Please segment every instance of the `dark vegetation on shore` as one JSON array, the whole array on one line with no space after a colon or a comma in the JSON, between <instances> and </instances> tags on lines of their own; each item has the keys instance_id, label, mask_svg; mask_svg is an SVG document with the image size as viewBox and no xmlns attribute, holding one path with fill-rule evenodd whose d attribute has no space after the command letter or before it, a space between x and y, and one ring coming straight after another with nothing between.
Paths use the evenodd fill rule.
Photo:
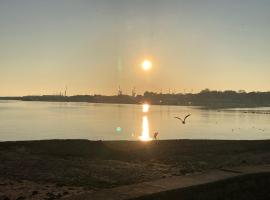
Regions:
<instances>
[{"instance_id":1,"label":"dark vegetation on shore","mask_svg":"<svg viewBox=\"0 0 270 200\"><path fill-rule=\"evenodd\" d=\"M80 102L103 103L110 103L133 104L139 104L143 102L148 102L154 105L171 105L194 106L200 106L210 108L243 107L264 107L270 106L270 92L253 92L237 91L210 91L209 89L205 89L200 92L195 94L191 93L165 94L162 93L146 92L142 95L135 95L131 96L122 94L113 96L95 95L78 95L74 96L54 95L33 96L13 97L0 97L0 99L30 101L41 101L64 102Z\"/></svg>"},{"instance_id":2,"label":"dark vegetation on shore","mask_svg":"<svg viewBox=\"0 0 270 200\"><path fill-rule=\"evenodd\" d=\"M50 140L46 141L34 141L0 142L0 177L9 180L25 180L39 183L52 183L61 186L81 186L90 189L108 188L123 185L153 180L173 176L183 175L213 169L246 165L270 164L270 141L229 141L207 140L175 140L144 142L136 141L99 141L77 140Z\"/></svg>"}]
</instances>

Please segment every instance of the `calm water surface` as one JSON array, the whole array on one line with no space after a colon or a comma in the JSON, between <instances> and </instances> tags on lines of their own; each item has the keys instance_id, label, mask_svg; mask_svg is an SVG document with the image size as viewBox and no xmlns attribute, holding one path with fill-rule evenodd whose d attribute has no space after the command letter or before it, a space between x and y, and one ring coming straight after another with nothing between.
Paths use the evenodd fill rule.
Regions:
<instances>
[{"instance_id":1,"label":"calm water surface","mask_svg":"<svg viewBox=\"0 0 270 200\"><path fill-rule=\"evenodd\" d=\"M142 133L143 118L147 116L147 127L151 137L155 131L159 131L159 139L258 139L270 139L270 114L269 116L270 108L246 109L234 109L217 111L215 110L204 110L192 107L174 106L150 106L148 113L143 113L141 105L92 104L88 103L29 102L12 101L0 101L0 141L19 140L58 139L74 139L107 140L137 140ZM181 124L179 120L173 118L176 116L184 117L188 113L192 114L185 125ZM256 110L261 112L251 112Z\"/></svg>"}]
</instances>

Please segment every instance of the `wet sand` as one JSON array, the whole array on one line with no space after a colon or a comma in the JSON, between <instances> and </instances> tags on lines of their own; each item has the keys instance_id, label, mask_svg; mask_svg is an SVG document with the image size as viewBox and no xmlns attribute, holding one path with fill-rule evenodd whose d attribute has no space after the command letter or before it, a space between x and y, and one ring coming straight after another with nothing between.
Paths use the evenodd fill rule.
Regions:
<instances>
[{"instance_id":1,"label":"wet sand","mask_svg":"<svg viewBox=\"0 0 270 200\"><path fill-rule=\"evenodd\" d=\"M71 140L46 140L42 141L6 142L0 142L0 200L5 199L58 199L86 191L97 190L131 184L161 179L173 176L183 176L194 173L200 173L210 169L217 169L230 167L256 165L270 164L270 140L258 141L229 141L207 140L172 140L147 142L133 141L105 141Z\"/></svg>"}]
</instances>

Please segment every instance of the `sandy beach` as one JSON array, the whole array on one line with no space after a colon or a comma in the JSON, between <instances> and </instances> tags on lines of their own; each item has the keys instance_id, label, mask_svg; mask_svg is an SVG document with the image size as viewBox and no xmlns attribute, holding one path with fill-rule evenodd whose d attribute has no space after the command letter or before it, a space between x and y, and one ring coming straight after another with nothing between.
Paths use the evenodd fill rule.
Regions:
<instances>
[{"instance_id":1,"label":"sandy beach","mask_svg":"<svg viewBox=\"0 0 270 200\"><path fill-rule=\"evenodd\" d=\"M229 141L207 140L170 140L146 142L134 141L99 141L77 140L46 140L38 141L0 142L0 199L60 199L67 196L77 194L85 191L98 190L131 184L160 179L173 176L183 176L193 173L200 173L210 169L217 169L229 167L253 165L270 164L270 141Z\"/></svg>"}]
</instances>

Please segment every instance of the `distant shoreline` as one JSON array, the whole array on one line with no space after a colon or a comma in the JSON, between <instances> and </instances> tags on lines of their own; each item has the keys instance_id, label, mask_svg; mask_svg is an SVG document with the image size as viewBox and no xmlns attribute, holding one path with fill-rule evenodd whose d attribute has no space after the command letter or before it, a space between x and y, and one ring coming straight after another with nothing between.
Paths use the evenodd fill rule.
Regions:
<instances>
[{"instance_id":1,"label":"distant shoreline","mask_svg":"<svg viewBox=\"0 0 270 200\"><path fill-rule=\"evenodd\" d=\"M144 95L128 96L130 95L116 95L112 96L98 95L76 95L72 96L54 95L31 96L13 97L0 97L0 100L12 100L29 101L52 102L78 102L97 103L120 104L141 104L146 102L155 105L162 105L185 106L199 106L203 108L210 109L233 108L240 108L263 107L270 107L270 92L251 92L247 93L245 92L225 91L223 92L206 90L199 93L193 94L189 93L185 94L166 94L149 92L145 92Z\"/></svg>"}]
</instances>

